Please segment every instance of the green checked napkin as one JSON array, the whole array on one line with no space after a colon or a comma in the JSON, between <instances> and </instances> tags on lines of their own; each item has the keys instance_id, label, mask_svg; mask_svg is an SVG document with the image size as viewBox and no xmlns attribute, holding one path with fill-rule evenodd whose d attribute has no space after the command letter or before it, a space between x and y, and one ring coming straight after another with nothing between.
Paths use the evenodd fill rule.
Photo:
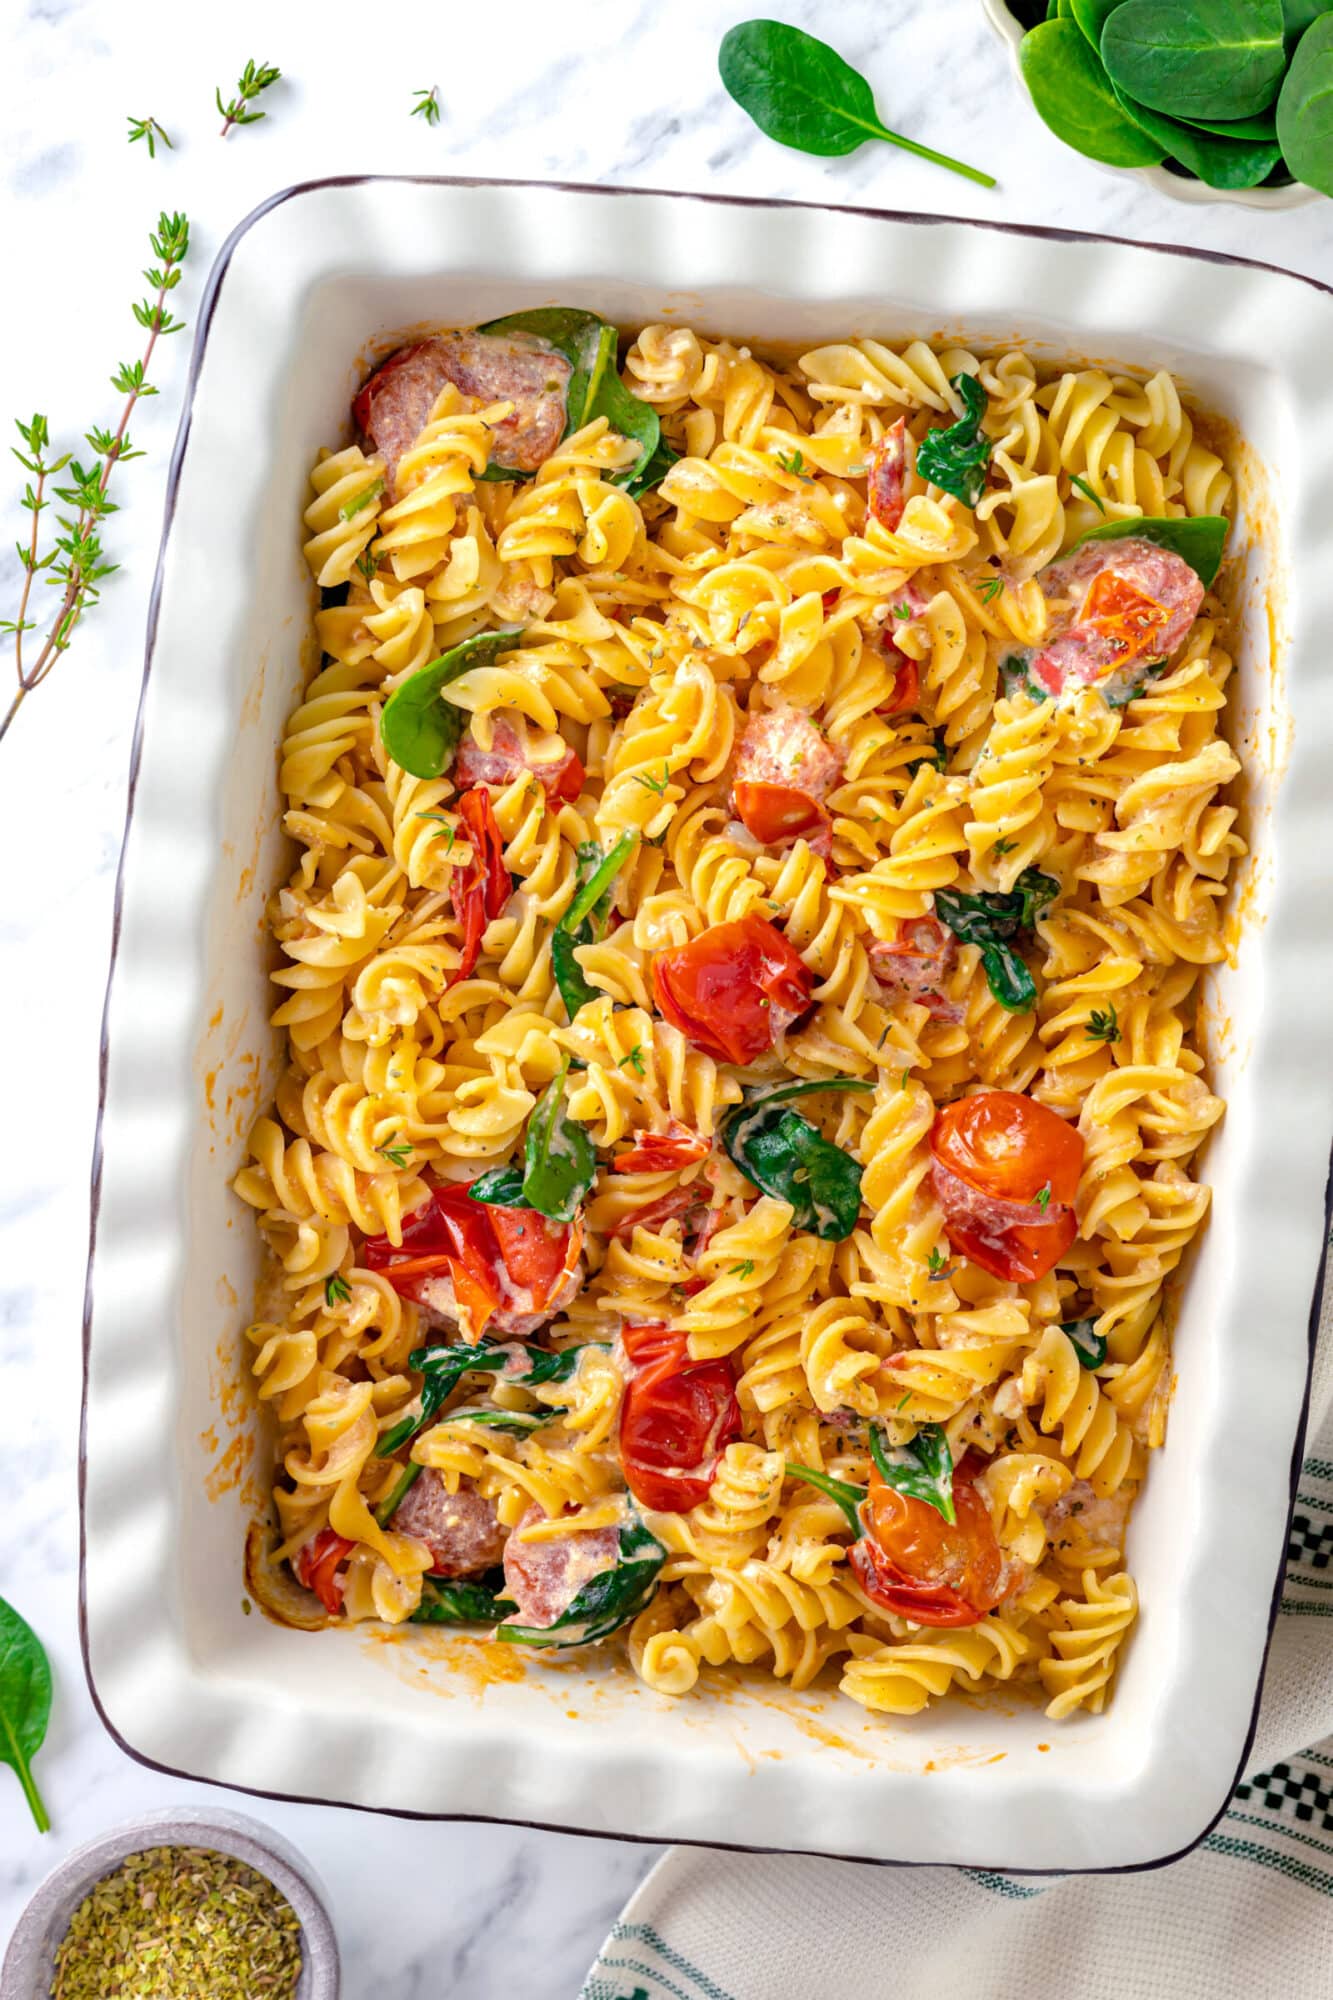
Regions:
<instances>
[{"instance_id":1,"label":"green checked napkin","mask_svg":"<svg viewBox=\"0 0 1333 2000\"><path fill-rule=\"evenodd\" d=\"M1291 1534L1281 1610L1271 1649L1251 1767L1217 1828L1188 1857L1159 1870L1134 1875L1030 1879L939 1867L894 1869L792 1856L747 1856L673 1848L644 1880L601 1949L579 2000L905 2000L964 1991L985 2000L1042 1992L1072 2000L1329 2000L1333 1990L1333 1644L1333 1377L1333 1289L1323 1299L1304 1464Z\"/></svg>"}]
</instances>

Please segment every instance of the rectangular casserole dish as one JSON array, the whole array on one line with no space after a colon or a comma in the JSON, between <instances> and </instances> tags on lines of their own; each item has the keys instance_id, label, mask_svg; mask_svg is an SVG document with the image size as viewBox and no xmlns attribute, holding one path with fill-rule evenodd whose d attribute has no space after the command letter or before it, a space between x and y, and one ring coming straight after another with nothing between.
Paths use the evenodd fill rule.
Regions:
<instances>
[{"instance_id":1,"label":"rectangular casserole dish","mask_svg":"<svg viewBox=\"0 0 1333 2000\"><path fill-rule=\"evenodd\" d=\"M85 1662L102 1717L130 1754L175 1772L263 1793L423 1814L482 1816L611 1833L1011 1870L1127 1868L1161 1863L1200 1839L1225 1804L1250 1738L1290 1512L1309 1372L1311 1305L1323 1251L1333 1080L1323 1056L1333 1004L1333 867L1320 812L1333 740L1333 697L1319 643L1333 624L1333 582L1321 538L1333 434L1328 293L1310 281L1235 260L1004 226L694 196L432 180L354 179L286 190L246 219L225 246L207 286L170 484L135 756L107 1014L87 1317L82 1522ZM600 1651L516 1661L472 1639L413 1627L297 1633L245 1612L240 1562L246 1524L264 1505L270 1445L248 1389L244 1331L261 1274L259 1239L228 1183L277 1072L263 904L286 867L275 781L277 746L314 640L299 520L316 447L339 437L370 346L382 353L422 324L462 324L551 301L592 307L627 328L665 319L764 345L805 347L850 333L1027 347L1040 362L1173 370L1190 401L1234 427L1241 644L1235 739L1245 762L1245 863L1232 965L1217 968L1209 996L1214 1085L1230 1107L1204 1158L1215 1210L1183 1287L1171 1432L1137 1506L1127 1548L1144 1606L1108 1712L1056 1725L1011 1698L951 1702L910 1719L869 1716L834 1693L728 1678L672 1705Z\"/></svg>"}]
</instances>

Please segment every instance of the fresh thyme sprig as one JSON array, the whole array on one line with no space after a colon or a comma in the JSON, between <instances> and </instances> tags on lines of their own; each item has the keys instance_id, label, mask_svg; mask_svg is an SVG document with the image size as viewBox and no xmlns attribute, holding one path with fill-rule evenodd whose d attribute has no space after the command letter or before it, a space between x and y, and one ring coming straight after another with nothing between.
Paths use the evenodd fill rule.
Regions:
<instances>
[{"instance_id":1,"label":"fresh thyme sprig","mask_svg":"<svg viewBox=\"0 0 1333 2000\"><path fill-rule=\"evenodd\" d=\"M158 121L151 117L139 120L129 116L127 120L130 127L128 138L129 144L145 139L150 158L155 158L156 144L159 140L168 150L172 150L172 141Z\"/></svg>"},{"instance_id":2,"label":"fresh thyme sprig","mask_svg":"<svg viewBox=\"0 0 1333 2000\"><path fill-rule=\"evenodd\" d=\"M146 378L158 337L182 330L184 323L167 312L165 300L178 284L189 245L188 218L163 212L149 240L157 263L143 274L156 296L133 307L135 317L149 335L143 357L116 370L111 385L126 398L115 432L96 427L84 434L96 457L86 468L70 452L49 460L49 429L46 417L36 413L29 424L15 420L26 450L12 448L20 464L32 475L21 504L32 515L29 537L16 545L24 576L16 619L0 619L0 634L12 636L18 687L0 723L1 743L28 694L45 680L69 645L77 623L99 597L101 581L118 566L104 559L100 523L117 508L106 493L113 465L144 454L131 448L127 425L139 399L158 393ZM25 665L23 639L40 621L28 618L33 582L39 575L60 592L59 604L34 660ZM48 490L72 511L56 515L59 532L47 552L41 553L41 514L49 505ZM62 487L52 482L68 466L69 483Z\"/></svg>"},{"instance_id":3,"label":"fresh thyme sprig","mask_svg":"<svg viewBox=\"0 0 1333 2000\"><path fill-rule=\"evenodd\" d=\"M1117 1042L1122 1038L1115 1007L1111 1006L1104 1010L1092 1009L1087 1026L1088 1037L1094 1041L1110 1044Z\"/></svg>"},{"instance_id":4,"label":"fresh thyme sprig","mask_svg":"<svg viewBox=\"0 0 1333 2000\"><path fill-rule=\"evenodd\" d=\"M422 116L427 124L434 125L438 123L441 115L436 85L426 89L415 89L414 94L419 100L412 108L411 115Z\"/></svg>"},{"instance_id":5,"label":"fresh thyme sprig","mask_svg":"<svg viewBox=\"0 0 1333 2000\"><path fill-rule=\"evenodd\" d=\"M224 120L220 135L225 139L233 125L247 125L266 117L266 112L246 109L258 95L280 79L282 73L278 67L256 62L252 59L247 62L237 86L237 94L230 103L224 105L219 86L215 92L217 107Z\"/></svg>"}]
</instances>

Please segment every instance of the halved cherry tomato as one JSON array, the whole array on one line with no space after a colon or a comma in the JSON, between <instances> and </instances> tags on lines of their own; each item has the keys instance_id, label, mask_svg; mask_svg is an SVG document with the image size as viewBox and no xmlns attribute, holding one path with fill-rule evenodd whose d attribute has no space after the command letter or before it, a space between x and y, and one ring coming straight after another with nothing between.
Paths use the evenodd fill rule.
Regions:
<instances>
[{"instance_id":1,"label":"halved cherry tomato","mask_svg":"<svg viewBox=\"0 0 1333 2000\"><path fill-rule=\"evenodd\" d=\"M710 1142L701 1135L673 1119L665 1133L634 1130L634 1143L629 1150L616 1156L612 1164L612 1171L619 1174L639 1174L660 1172L683 1168L706 1158L711 1150Z\"/></svg>"},{"instance_id":2,"label":"halved cherry tomato","mask_svg":"<svg viewBox=\"0 0 1333 2000\"><path fill-rule=\"evenodd\" d=\"M1153 649L1153 641L1173 617L1171 610L1139 588L1135 583L1111 567L1099 572L1092 580L1079 615L1078 626L1095 631L1119 648L1116 666L1123 666Z\"/></svg>"},{"instance_id":3,"label":"halved cherry tomato","mask_svg":"<svg viewBox=\"0 0 1333 2000\"><path fill-rule=\"evenodd\" d=\"M344 1538L327 1526L296 1553L292 1560L292 1568L300 1584L317 1595L331 1617L341 1614L344 1587L343 1579L337 1574L339 1567L355 1547L355 1543Z\"/></svg>"},{"instance_id":4,"label":"halved cherry tomato","mask_svg":"<svg viewBox=\"0 0 1333 2000\"><path fill-rule=\"evenodd\" d=\"M742 1427L730 1366L723 1359L680 1370L667 1368L667 1329L659 1329L663 1337L661 1366L649 1360L634 1372L626 1388L620 1420L620 1457L628 1487L644 1507L682 1513L707 1499L721 1453Z\"/></svg>"},{"instance_id":5,"label":"halved cherry tomato","mask_svg":"<svg viewBox=\"0 0 1333 2000\"><path fill-rule=\"evenodd\" d=\"M585 782L585 769L577 753L566 745L563 755L552 761L537 762L525 752L519 737L509 720L502 716L493 725L491 749L483 751L470 734L464 736L455 759L453 777L460 790L483 784L505 785L526 771L535 776L552 804L577 801Z\"/></svg>"},{"instance_id":6,"label":"halved cherry tomato","mask_svg":"<svg viewBox=\"0 0 1333 2000\"><path fill-rule=\"evenodd\" d=\"M650 1375L656 1377L680 1372L688 1365L688 1337L683 1329L673 1329L661 1322L639 1323L624 1321L622 1325L622 1343L627 1357L633 1364L641 1380Z\"/></svg>"},{"instance_id":7,"label":"halved cherry tomato","mask_svg":"<svg viewBox=\"0 0 1333 2000\"><path fill-rule=\"evenodd\" d=\"M945 1107L937 1116L931 1135L934 1187L945 1211L945 1231L954 1250L991 1274L1009 1282L1031 1283L1050 1272L1078 1233L1074 1207L1083 1161L1083 1141L1076 1128L1033 1099L1013 1091L981 1091Z\"/></svg>"},{"instance_id":8,"label":"halved cherry tomato","mask_svg":"<svg viewBox=\"0 0 1333 2000\"><path fill-rule=\"evenodd\" d=\"M866 1534L850 1549L849 1560L865 1593L890 1610L918 1625L948 1627L975 1624L1001 1601L1002 1559L987 1507L972 1484L982 1464L969 1453L954 1469L952 1488L956 1521L951 1524L932 1506L889 1487L876 1469L871 1472L869 1496L862 1513Z\"/></svg>"},{"instance_id":9,"label":"halved cherry tomato","mask_svg":"<svg viewBox=\"0 0 1333 2000\"><path fill-rule=\"evenodd\" d=\"M734 810L753 838L765 844L797 836L828 824L828 816L819 802L809 793L798 788L760 781L737 781L733 788L732 799Z\"/></svg>"},{"instance_id":10,"label":"halved cherry tomato","mask_svg":"<svg viewBox=\"0 0 1333 2000\"><path fill-rule=\"evenodd\" d=\"M503 857L503 843L494 815L489 792L483 787L476 787L465 792L459 803L459 816L465 826L472 849L472 858L466 867L454 871L449 886L455 914L464 929L460 963L449 976L445 984L450 987L470 975L475 968L487 923L503 913L512 890Z\"/></svg>"},{"instance_id":11,"label":"halved cherry tomato","mask_svg":"<svg viewBox=\"0 0 1333 2000\"><path fill-rule=\"evenodd\" d=\"M778 1032L808 1009L814 980L791 944L768 920L753 914L709 927L686 945L663 951L653 962L654 991L660 1013L701 1050L719 1060L746 1064L772 1047Z\"/></svg>"},{"instance_id":12,"label":"halved cherry tomato","mask_svg":"<svg viewBox=\"0 0 1333 2000\"><path fill-rule=\"evenodd\" d=\"M476 1341L500 1304L512 1300L520 1311L542 1313L556 1296L576 1264L584 1230L581 1218L571 1225L554 1225L533 1209L505 1209L472 1201L467 1194L472 1182L434 1188L430 1200L403 1222L401 1247L392 1246L385 1235L367 1240L361 1250L367 1269L383 1272L397 1292L412 1297L420 1280L445 1274L452 1280L456 1302L468 1315L471 1335ZM515 1286L530 1295L525 1301L513 1301Z\"/></svg>"},{"instance_id":13,"label":"halved cherry tomato","mask_svg":"<svg viewBox=\"0 0 1333 2000\"><path fill-rule=\"evenodd\" d=\"M907 469L907 426L905 418L899 418L888 430L880 441L871 447L867 457L868 503L871 516L891 534L899 527L905 507L904 489Z\"/></svg>"}]
</instances>

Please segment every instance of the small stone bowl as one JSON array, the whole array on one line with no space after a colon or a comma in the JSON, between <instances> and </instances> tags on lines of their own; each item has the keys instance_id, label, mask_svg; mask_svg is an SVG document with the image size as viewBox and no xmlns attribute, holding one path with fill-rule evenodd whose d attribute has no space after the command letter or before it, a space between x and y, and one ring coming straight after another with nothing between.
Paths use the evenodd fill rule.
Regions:
<instances>
[{"instance_id":1,"label":"small stone bowl","mask_svg":"<svg viewBox=\"0 0 1333 2000\"><path fill-rule=\"evenodd\" d=\"M303 1965L294 2000L337 2000L340 1988L340 1962L337 1941L322 1887L301 1855L275 1831L245 1816L226 1810L168 1808L131 1821L74 1850L41 1885L21 1915L0 1969L0 2000L48 2000L54 1973L55 1952L74 1913L95 1884L131 1854L161 1845L220 1851L247 1864L274 1884L295 1910L301 1926Z\"/></svg>"}]
</instances>

